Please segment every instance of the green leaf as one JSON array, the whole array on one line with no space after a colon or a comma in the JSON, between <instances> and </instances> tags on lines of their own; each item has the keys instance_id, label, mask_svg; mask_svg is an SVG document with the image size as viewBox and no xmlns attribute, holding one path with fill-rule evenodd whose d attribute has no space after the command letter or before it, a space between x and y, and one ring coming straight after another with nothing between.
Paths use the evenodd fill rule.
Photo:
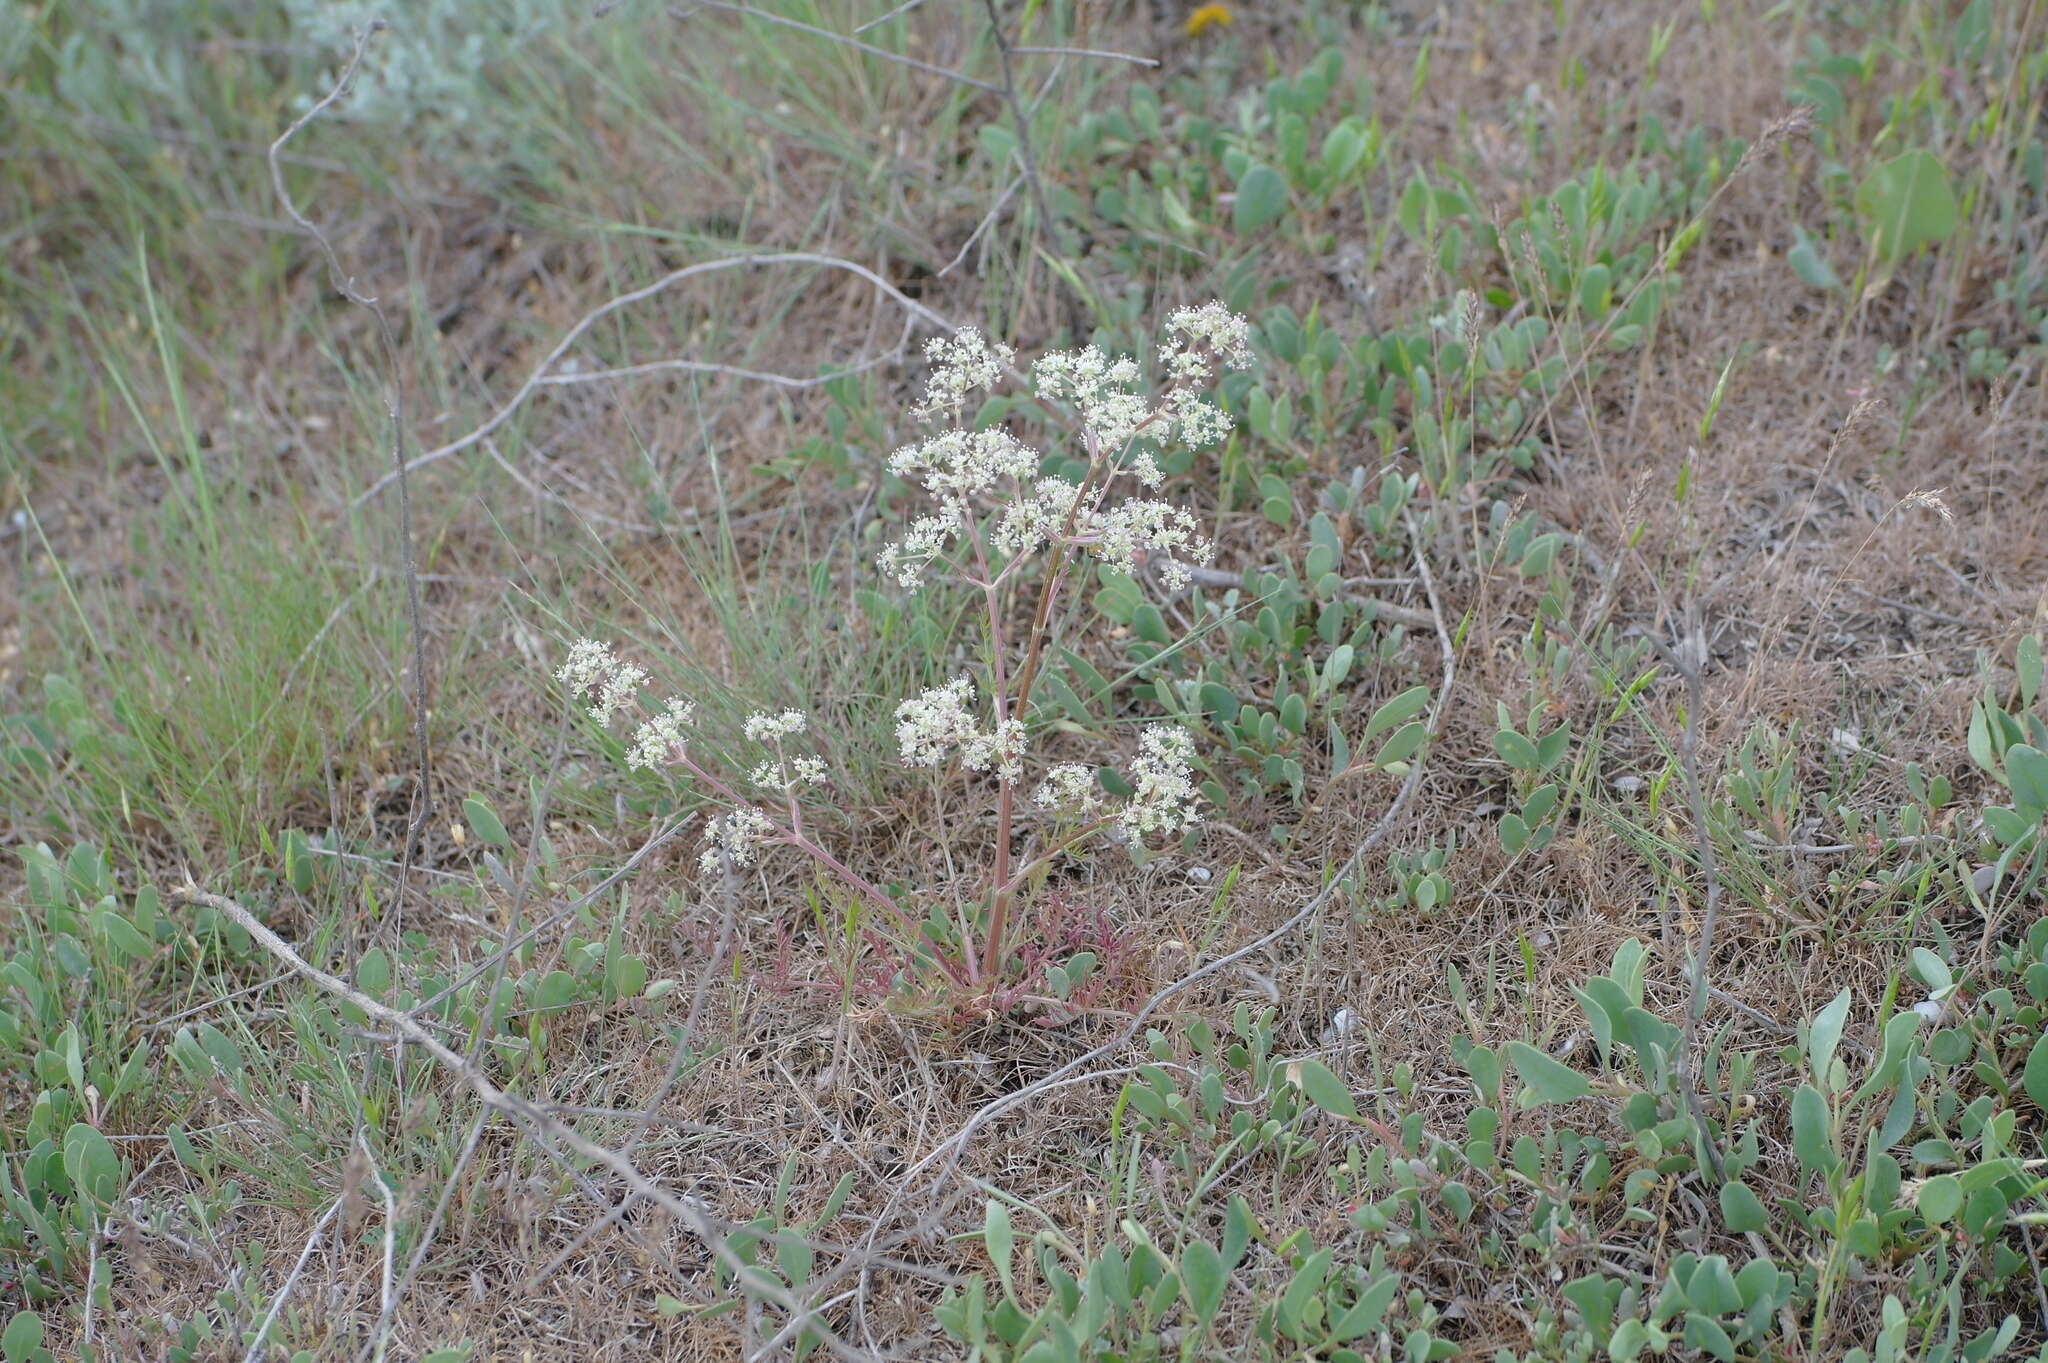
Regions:
<instances>
[{"instance_id":1,"label":"green leaf","mask_svg":"<svg viewBox=\"0 0 2048 1363\"><path fill-rule=\"evenodd\" d=\"M482 841L501 850L511 847L511 841L501 821L491 806L479 796L471 796L464 799L461 806L465 819L471 830Z\"/></svg>"},{"instance_id":2,"label":"green leaf","mask_svg":"<svg viewBox=\"0 0 2048 1363\"><path fill-rule=\"evenodd\" d=\"M1493 748L1509 766L1520 771L1533 773L1540 770L1540 759L1536 746L1515 730L1503 729L1497 731L1493 738Z\"/></svg>"},{"instance_id":3,"label":"green leaf","mask_svg":"<svg viewBox=\"0 0 2048 1363\"><path fill-rule=\"evenodd\" d=\"M1843 1032L1850 1003L1850 991L1845 987L1815 1016L1809 1031L1808 1054L1811 1073L1817 1081L1824 1083L1834 1055Z\"/></svg>"},{"instance_id":4,"label":"green leaf","mask_svg":"<svg viewBox=\"0 0 2048 1363\"><path fill-rule=\"evenodd\" d=\"M1795 1093L1791 1110L1795 1151L1802 1166L1813 1173L1826 1173L1838 1162L1832 1148L1828 1107L1825 1099L1818 1089L1810 1084L1802 1084Z\"/></svg>"},{"instance_id":5,"label":"green leaf","mask_svg":"<svg viewBox=\"0 0 2048 1363\"><path fill-rule=\"evenodd\" d=\"M1720 1210L1725 1227L1732 1234L1759 1232L1768 1228L1769 1220L1767 1212L1757 1195L1739 1180L1722 1184L1719 1194Z\"/></svg>"},{"instance_id":6,"label":"green leaf","mask_svg":"<svg viewBox=\"0 0 2048 1363\"><path fill-rule=\"evenodd\" d=\"M1431 690L1426 686L1418 685L1394 697L1376 709L1356 745L1362 750L1368 747L1379 734L1392 730L1406 723L1420 713L1429 703Z\"/></svg>"},{"instance_id":7,"label":"green leaf","mask_svg":"<svg viewBox=\"0 0 2048 1363\"><path fill-rule=\"evenodd\" d=\"M389 958L381 948L372 948L359 960L355 975L355 982L359 990L371 997L381 999L390 986L392 974Z\"/></svg>"},{"instance_id":8,"label":"green leaf","mask_svg":"<svg viewBox=\"0 0 2048 1363\"><path fill-rule=\"evenodd\" d=\"M1938 993L1951 989L1953 985L1953 976L1946 963L1932 951L1924 947L1915 947L1910 954L1914 973L1927 987L1931 992Z\"/></svg>"},{"instance_id":9,"label":"green leaf","mask_svg":"<svg viewBox=\"0 0 2048 1363\"><path fill-rule=\"evenodd\" d=\"M1528 1088L1518 1101L1525 1107L1570 1102L1590 1096L1593 1092L1592 1086L1584 1076L1536 1048L1521 1041L1509 1041L1503 1048Z\"/></svg>"},{"instance_id":10,"label":"green leaf","mask_svg":"<svg viewBox=\"0 0 2048 1363\"><path fill-rule=\"evenodd\" d=\"M1815 242L1796 224L1793 228L1796 243L1787 251L1786 260L1800 280L1811 287L1827 291L1836 291L1842 288L1842 281L1831 265L1820 253Z\"/></svg>"},{"instance_id":11,"label":"green leaf","mask_svg":"<svg viewBox=\"0 0 2048 1363\"><path fill-rule=\"evenodd\" d=\"M1405 725L1384 743L1374 759L1374 767L1385 770L1394 764L1405 760L1420 748L1427 736L1427 725L1419 720Z\"/></svg>"},{"instance_id":12,"label":"green leaf","mask_svg":"<svg viewBox=\"0 0 2048 1363\"><path fill-rule=\"evenodd\" d=\"M2044 667L2042 643L2038 635L2022 636L2016 648L2015 659L2023 707L2031 708L2042 689Z\"/></svg>"},{"instance_id":13,"label":"green leaf","mask_svg":"<svg viewBox=\"0 0 2048 1363\"><path fill-rule=\"evenodd\" d=\"M1238 182L1233 212L1233 229L1240 237L1255 232L1277 220L1287 208L1287 186L1279 171L1261 163L1253 163Z\"/></svg>"},{"instance_id":14,"label":"green leaf","mask_svg":"<svg viewBox=\"0 0 2048 1363\"><path fill-rule=\"evenodd\" d=\"M1241 706L1234 694L1227 688L1213 681L1202 683L1198 693L1199 703L1204 711L1215 716L1222 723L1230 723L1236 718Z\"/></svg>"},{"instance_id":15,"label":"green leaf","mask_svg":"<svg viewBox=\"0 0 2048 1363\"><path fill-rule=\"evenodd\" d=\"M1348 1120L1357 1119L1358 1113L1354 1101L1347 1086L1322 1063L1312 1058L1299 1061L1293 1078L1311 1101L1325 1112Z\"/></svg>"},{"instance_id":16,"label":"green leaf","mask_svg":"<svg viewBox=\"0 0 2048 1363\"><path fill-rule=\"evenodd\" d=\"M1387 1273L1377 1279L1361 1293L1354 1303L1335 1318L1330 1327L1332 1338L1341 1341L1351 1339L1379 1328L1402 1280L1398 1273Z\"/></svg>"},{"instance_id":17,"label":"green leaf","mask_svg":"<svg viewBox=\"0 0 2048 1363\"><path fill-rule=\"evenodd\" d=\"M1940 160L1925 150L1915 148L1873 169L1858 188L1856 204L1870 221L1871 240L1880 258L1894 264L1912 251L1950 236L1957 226L1957 204L1946 169Z\"/></svg>"},{"instance_id":18,"label":"green leaf","mask_svg":"<svg viewBox=\"0 0 2048 1363\"><path fill-rule=\"evenodd\" d=\"M64 1169L77 1191L104 1205L111 1205L120 1194L124 1180L121 1162L108 1139L94 1127L82 1122L73 1125L65 1134L63 1148Z\"/></svg>"},{"instance_id":19,"label":"green leaf","mask_svg":"<svg viewBox=\"0 0 2048 1363\"><path fill-rule=\"evenodd\" d=\"M1227 1282L1228 1275L1219 1251L1205 1241L1194 1241L1188 1245L1181 1258L1182 1286L1198 1326L1205 1329L1217 1313Z\"/></svg>"},{"instance_id":20,"label":"green leaf","mask_svg":"<svg viewBox=\"0 0 2048 1363\"><path fill-rule=\"evenodd\" d=\"M2044 1033L2034 1044L2023 1069L2022 1086L2029 1099L2039 1108L2048 1110L2048 1033Z\"/></svg>"},{"instance_id":21,"label":"green leaf","mask_svg":"<svg viewBox=\"0 0 2048 1363\"><path fill-rule=\"evenodd\" d=\"M2048 754L2029 744L2015 744L2007 749L2005 756L2006 771L2016 805L2035 811L2036 815L2048 810Z\"/></svg>"},{"instance_id":22,"label":"green leaf","mask_svg":"<svg viewBox=\"0 0 2048 1363\"><path fill-rule=\"evenodd\" d=\"M1014 1231L1007 1209L998 1201L992 1199L986 1204L983 1236L986 1249L1007 1297L1014 1298L1012 1267L1015 1240Z\"/></svg>"},{"instance_id":23,"label":"green leaf","mask_svg":"<svg viewBox=\"0 0 2048 1363\"><path fill-rule=\"evenodd\" d=\"M1963 1192L1956 1176L1952 1174L1941 1174L1930 1178L1921 1186L1916 1199L1916 1206L1922 1217L1931 1225L1940 1225L1952 1219L1962 1207Z\"/></svg>"},{"instance_id":24,"label":"green leaf","mask_svg":"<svg viewBox=\"0 0 2048 1363\"><path fill-rule=\"evenodd\" d=\"M313 857L306 836L302 830L288 829L283 833L282 845L285 879L295 892L305 894L311 891L314 881Z\"/></svg>"},{"instance_id":25,"label":"green leaf","mask_svg":"<svg viewBox=\"0 0 2048 1363\"><path fill-rule=\"evenodd\" d=\"M1283 1329L1296 1338L1302 1338L1302 1317L1310 1302L1319 1294L1326 1279L1334 1256L1333 1250L1324 1248L1309 1256L1291 1280L1277 1307L1277 1315Z\"/></svg>"},{"instance_id":26,"label":"green leaf","mask_svg":"<svg viewBox=\"0 0 2048 1363\"><path fill-rule=\"evenodd\" d=\"M8 1363L26 1363L41 1346L44 1336L44 1326L37 1312L22 1309L13 1316L4 1331L0 1333L0 1356Z\"/></svg>"}]
</instances>

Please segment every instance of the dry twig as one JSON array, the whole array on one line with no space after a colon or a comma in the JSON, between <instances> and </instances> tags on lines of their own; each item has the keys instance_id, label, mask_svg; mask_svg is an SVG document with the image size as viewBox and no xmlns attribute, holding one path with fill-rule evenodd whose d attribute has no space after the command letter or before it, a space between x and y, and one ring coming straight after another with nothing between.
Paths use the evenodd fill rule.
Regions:
<instances>
[{"instance_id":1,"label":"dry twig","mask_svg":"<svg viewBox=\"0 0 2048 1363\"><path fill-rule=\"evenodd\" d=\"M181 902L208 907L242 928L263 950L329 995L346 1002L408 1043L421 1049L468 1088L481 1103L524 1126L555 1159L564 1158L549 1146L557 1143L583 1161L604 1166L634 1194L666 1210L704 1244L708 1251L737 1276L747 1268L704 1207L661 1186L613 1149L592 1140L528 1100L498 1088L475 1064L447 1046L408 1014L384 1004L304 960L294 949L236 901L187 885L173 893ZM792 1334L809 1330L836 1356L854 1363L867 1363L867 1356L851 1348L788 1292L748 1274L748 1291L790 1313Z\"/></svg>"}]
</instances>

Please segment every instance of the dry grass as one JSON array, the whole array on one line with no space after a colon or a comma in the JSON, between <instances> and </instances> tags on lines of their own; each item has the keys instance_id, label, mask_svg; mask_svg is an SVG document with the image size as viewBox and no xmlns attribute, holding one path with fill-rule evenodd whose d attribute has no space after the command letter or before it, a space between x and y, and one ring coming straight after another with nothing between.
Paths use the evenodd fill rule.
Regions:
<instances>
[{"instance_id":1,"label":"dry grass","mask_svg":"<svg viewBox=\"0 0 2048 1363\"><path fill-rule=\"evenodd\" d=\"M2048 616L2048 403L2037 374L1997 390L1948 369L1914 376L1970 327L2010 324L1987 289L2011 265L1985 246L1965 263L1909 261L1889 287L1854 305L1790 285L1791 224L1826 221L1823 153L1805 142L1766 155L1717 202L1649 344L1557 396L1540 424L1545 457L1486 492L1584 540L1603 626L1665 637L1688 608L1704 619L1709 661L1701 743L1712 765L1761 721L1798 730L1800 778L1833 778L1824 738L1846 728L1881 755L1855 799L1872 809L1904 800L1906 760L1959 780L1959 804L1984 796L1961 748L1982 651L2003 655ZM636 1163L737 1226L760 1213L793 1158L790 1222L814 1215L844 1173L855 1176L841 1215L817 1237L887 1255L827 1314L861 1356L954 1357L930 1319L939 1290L984 1271L979 1207L991 1188L1098 1248L1124 1203L1170 1209L1179 1189L1155 1154L1122 1186L1103 1121L1124 1073L1068 1084L991 1123L936 1186L910 1173L985 1106L1115 1035L1124 1009L1287 919L1343 860L1399 785L1378 775L1340 785L1280 848L1266 839L1297 812L1283 799L1239 801L1192 856L1077 867L1059 887L1102 913L1130 946L1105 1015L1047 1028L939 1024L845 1004L793 867L719 891L680 844L660 850L606 907L671 1004L573 1010L550 1029L547 1071L527 1095L620 1144L632 1125L588 1111L634 1111L666 1091L637 1146ZM516 896L475 886L482 850L454 822L466 794L488 793L521 848L531 781L555 790L552 879L522 909L526 923L619 864L660 821L648 790L620 782L574 733L553 767L561 716L539 683L561 636L606 623L751 696L782 663L722 628L736 605L816 619L798 658L838 714L872 708L847 655L882 648L852 605L876 511L864 464L788 477L765 470L820 434L832 402L818 390L772 395L731 375L681 376L554 389L499 451L521 481L477 451L420 472L425 627L441 700L433 717L436 805L405 914L413 947L460 962L488 955ZM696 257L708 241L819 251L869 263L926 308L961 321L1002 314L1021 350L1054 341L1087 314L1046 271L1016 260L1018 224L993 228L988 277L937 273L979 223L988 201L958 186L962 148L933 135L1001 120L995 101L843 53L790 57L829 130L796 110L736 138L713 106L715 61L640 111L661 136L592 116L573 203L480 193L410 165L394 194L369 180L324 178L317 187L336 248L363 280L410 281L400 340L417 377L421 449L519 383L554 339L621 284ZM746 1358L774 1324L703 1315L720 1296L699 1238L643 1206L594 1231L618 1190L596 1198L509 1128L493 1124L453 1171L471 1117L442 1077L411 1075L383 1147L404 1152L394 1221L337 1158L308 1078L290 1098L323 1137L294 1197L269 1171L289 1126L265 1099L216 1083L175 1108L266 1191L202 1226L179 1209L208 1182L136 1131L133 1195L170 1220L108 1249L118 1260L103 1338L114 1357L161 1356L147 1322L187 1318L256 1271L275 1284L346 1186L289 1307L297 1346L353 1357L372 1335L387 1230L409 1246L445 1189L453 1191L432 1254L397 1307L390 1356L473 1339L478 1359ZM1430 916L1346 914L1342 909L1173 1000L1154 1026L1225 1018L1239 1001L1278 1007L1277 1047L1324 1055L1373 1112L1454 1136L1474 1104L1450 1046L1455 1031L1477 1043L1570 1043L1584 1024L1573 992L1631 936L1653 942L1700 910L1681 816L1651 834L1676 850L1649 859L1590 810L1642 818L1614 776L1654 774L1682 725L1675 686L1606 735L1586 814L1546 853L1513 861L1492 834L1506 774L1490 746L1496 704L1543 690L1523 652L1538 589L1460 553L1446 554L1446 617L1459 631L1460 689L1391 850L1456 834L1455 899ZM1409 161L1456 168L1481 203L1508 211L1526 195L1628 151L1627 128L1657 118L1742 136L1785 107L1783 88L1805 35L1829 30L1807 10L1748 31L1682 12L1658 76L1642 77L1654 6L1589 7L1560 30L1547 7L1369 8L1382 26L1352 46L1350 78L1390 97L1407 88L1420 44L1429 42L1426 99L1390 118ZM233 434L218 493L283 554L325 554L375 611L397 603L389 504L348 509L375 441L370 323L326 298L308 251L242 305L203 233L179 244L206 267L158 279L159 308L205 328L179 333L191 427ZM138 413L113 403L108 364L89 441L14 451L0 511L33 506L36 528L11 523L0 598L0 697L10 713L56 661L86 657L104 676L121 669L124 643L83 650L53 583L168 639L235 628L235 602L192 601L198 578L165 575L161 507L192 470L146 454L174 417L139 324L78 302L148 389ZM1730 895L1711 963L1709 1020L1760 1055L1765 1102L1797 1073L1774 1056L1790 1028L1848 985L1867 1004L1896 976L1907 897L1861 873L1868 859L1761 857ZM686 356L807 377L823 365L892 351L902 316L860 280L828 273L732 274L632 317L602 341L608 356ZM407 812L403 628L343 618L365 678L314 779L279 779L254 826L332 828L370 851L401 845ZM1401 1252L1471 1358L1531 1347L1520 1285L1480 1263L1475 1229ZM834 832L878 879L924 883L942 815L926 795L871 783ZM390 877L350 865L322 902L280 897L269 921L332 963L387 942ZM127 877L230 879L265 851L196 817L181 837L143 817L108 834L64 811L75 836L118 837ZM1313 305L1355 336L1374 325L1307 244L1370 238L1354 200L1261 255L1259 273L1305 316ZM1328 1170L1345 1158L1333 1121L1321 1161L1244 1174L1268 1226L1352 1235ZM1090 43L1158 55L1167 90L1209 49L1185 38L1177 13L1107 12ZM1377 322L1411 317L1446 291L1426 251L1399 235L1370 281ZM1636 1267L1665 1263L1706 1215L1686 1188L1649 1229L1611 1228ZM1242 14L1230 40L1292 71L1314 52L1306 17ZM860 454L888 447L917 374L902 352L862 380L878 429L855 436ZM1344 721L1351 732L1387 697L1430 671L1426 630L1390 665L1364 671ZM236 1001L283 1072L296 989L273 984ZM1864 1339L1902 1277L1876 1272L1844 1290L1833 1339ZM737 55L722 71L728 90L791 77L711 14L688 21ZM1144 290L1151 311L1202 288L1202 277L1127 279L1105 244L1089 277L1114 291ZM977 60L973 23L935 19L916 56L950 68ZM1586 732L1608 708L1583 663L1550 717ZM1253 511L1217 527L1244 562L1266 561L1282 538ZM1667 1018L1684 1009L1682 962L1653 955L1649 1000ZM0 809L10 842L56 841L49 809ZM1444 993L1448 964L1496 1005L1459 1019ZM694 990L696 1059L666 1085ZM1790 1150L1766 1152L1758 1185L1798 1183ZM1744 350L1708 438L1698 427L1730 356ZM1052 186L1085 195L1081 171L1046 153ZM1114 96L1139 76L1093 72L1078 87ZM1844 139L1876 131L1876 91ZM1368 862L1361 889L1388 890L1382 856ZM1503 1114L1504 1145L1543 1114ZM540 969L562 949L560 926L537 943ZM1334 1041L1325 1030L1348 1008L1363 1025ZM1417 1077L1396 1103L1388 1076L1404 1063ZM1226 913L1211 917L1224 873L1237 869ZM948 827L961 858L986 834ZM1247 1338L1248 1318L1219 1325L1219 1338Z\"/></svg>"}]
</instances>

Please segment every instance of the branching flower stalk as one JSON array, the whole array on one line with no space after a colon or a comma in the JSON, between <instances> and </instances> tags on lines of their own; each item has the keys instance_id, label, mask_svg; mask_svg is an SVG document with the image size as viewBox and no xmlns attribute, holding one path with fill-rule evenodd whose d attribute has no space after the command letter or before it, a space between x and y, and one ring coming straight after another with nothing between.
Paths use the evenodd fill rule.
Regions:
<instances>
[{"instance_id":1,"label":"branching flower stalk","mask_svg":"<svg viewBox=\"0 0 2048 1363\"><path fill-rule=\"evenodd\" d=\"M1131 574L1149 568L1169 590L1182 590L1214 551L1187 509L1141 495L1115 498L1116 482L1128 476L1149 491L1165 481L1159 454L1176 442L1193 450L1227 435L1231 422L1203 396L1219 369L1249 364L1248 326L1218 302L1173 312L1158 353L1157 397L1143 394L1139 362L1091 347L1043 354L1031 368L1032 395L1043 426L1068 430L1086 465L1078 482L1043 473L1045 454L1022 443L1005 425L969 426L970 403L1015 372L1013 352L970 328L929 343L927 389L914 414L936 432L893 453L887 467L937 502L878 555L879 569L913 592L932 576L948 577L981 595L985 687L965 673L896 706L898 753L905 766L932 768L951 763L995 780L995 838L984 890L989 912L978 951L970 940L953 963L891 897L824 848L804 819L804 794L830 783L823 761L789 746L810 724L804 711L754 714L744 736L765 751L742 782L720 777L698 760L688 739L695 709L678 698L640 725L629 755L631 766L679 771L727 807L708 824L703 869L753 865L763 847L786 844L799 850L884 914L906 941L922 941L956 983L998 992L1019 890L1041 867L1102 834L1131 842L1182 832L1197 822L1200 797L1192 774L1193 740L1175 724L1146 727L1129 770L1131 795L1114 805L1098 790L1092 767L1066 763L1046 770L1032 802L1053 827L1043 846L1020 858L1018 847L1033 695L1060 617L1063 589L1085 559ZM557 677L602 725L636 702L647 676L600 643L579 640ZM1024 637L1015 640L1007 603L1035 572L1036 598Z\"/></svg>"}]
</instances>

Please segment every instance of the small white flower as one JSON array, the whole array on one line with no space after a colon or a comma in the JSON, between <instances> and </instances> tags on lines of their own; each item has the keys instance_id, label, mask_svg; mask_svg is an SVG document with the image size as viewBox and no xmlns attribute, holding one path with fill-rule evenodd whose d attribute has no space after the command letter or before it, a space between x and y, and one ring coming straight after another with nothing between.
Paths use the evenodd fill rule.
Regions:
<instances>
[{"instance_id":1,"label":"small white flower","mask_svg":"<svg viewBox=\"0 0 2048 1363\"><path fill-rule=\"evenodd\" d=\"M1160 359L1177 383L1206 378L1211 371L1204 350L1226 369L1246 368L1252 363L1248 322L1217 300L1201 305L1179 309L1170 315L1165 328L1171 340L1160 348Z\"/></svg>"},{"instance_id":2,"label":"small white flower","mask_svg":"<svg viewBox=\"0 0 2048 1363\"><path fill-rule=\"evenodd\" d=\"M1130 773L1133 795L1118 814L1118 822L1127 836L1137 840L1154 833L1176 833L1196 824L1201 797L1192 775L1193 743L1188 731L1174 724L1157 724L1146 729L1140 739L1141 752L1132 762Z\"/></svg>"},{"instance_id":3,"label":"small white flower","mask_svg":"<svg viewBox=\"0 0 2048 1363\"><path fill-rule=\"evenodd\" d=\"M1081 491L1078 486L1059 478L1049 477L1038 480L1027 495L1021 495L1006 505L991 535L991 542L1000 553L1015 558L1037 552L1058 537Z\"/></svg>"},{"instance_id":4,"label":"small white flower","mask_svg":"<svg viewBox=\"0 0 2048 1363\"><path fill-rule=\"evenodd\" d=\"M808 721L807 713L794 709L786 709L777 716L762 711L751 714L744 723L744 735L751 741L762 743L774 743L784 737L805 731Z\"/></svg>"},{"instance_id":5,"label":"small white flower","mask_svg":"<svg viewBox=\"0 0 2048 1363\"><path fill-rule=\"evenodd\" d=\"M902 478L920 480L925 488L936 496L963 499L992 491L1004 480L1021 481L1033 476L1042 457L999 426L976 432L951 430L895 452L890 458L888 468Z\"/></svg>"},{"instance_id":6,"label":"small white flower","mask_svg":"<svg viewBox=\"0 0 2048 1363\"><path fill-rule=\"evenodd\" d=\"M1213 558L1214 544L1200 537L1198 525L1188 511L1164 502L1135 499L1099 512L1088 530L1094 556L1121 572L1135 573L1141 556L1158 566L1163 583L1171 590L1182 590L1192 580L1184 559L1205 565Z\"/></svg>"},{"instance_id":7,"label":"small white flower","mask_svg":"<svg viewBox=\"0 0 2048 1363\"><path fill-rule=\"evenodd\" d=\"M636 732L633 744L628 754L629 768L658 768L676 759L686 747L685 732L694 722L694 704L672 697L661 713L642 724Z\"/></svg>"},{"instance_id":8,"label":"small white flower","mask_svg":"<svg viewBox=\"0 0 2048 1363\"><path fill-rule=\"evenodd\" d=\"M926 568L950 547L958 528L957 519L928 514L914 521L902 539L884 548L877 558L877 565L885 573L895 578L903 588L913 590L917 587Z\"/></svg>"},{"instance_id":9,"label":"small white flower","mask_svg":"<svg viewBox=\"0 0 2048 1363\"><path fill-rule=\"evenodd\" d=\"M749 780L757 786L789 792L806 785L823 784L827 778L827 770L823 761L815 756L798 756L791 758L766 760L756 764L749 774Z\"/></svg>"},{"instance_id":10,"label":"small white flower","mask_svg":"<svg viewBox=\"0 0 2048 1363\"><path fill-rule=\"evenodd\" d=\"M1002 370L1014 360L1014 353L1005 345L989 342L977 328L962 328L951 338L935 338L927 342L924 355L934 368L927 381L926 398L915 410L920 420L961 419L967 396L974 391L992 389L1001 377Z\"/></svg>"},{"instance_id":11,"label":"small white flower","mask_svg":"<svg viewBox=\"0 0 2048 1363\"><path fill-rule=\"evenodd\" d=\"M706 828L705 849L700 857L700 869L707 873L718 872L722 859L729 858L734 867L748 867L754 865L760 844L774 832L773 824L753 807L743 807L709 821Z\"/></svg>"},{"instance_id":12,"label":"small white flower","mask_svg":"<svg viewBox=\"0 0 2048 1363\"><path fill-rule=\"evenodd\" d=\"M963 745L963 765L974 771L994 770L1001 782L1013 782L1021 776L1026 742L1025 728L1020 720L1012 718L1000 722L992 733L972 735Z\"/></svg>"},{"instance_id":13,"label":"small white flower","mask_svg":"<svg viewBox=\"0 0 2048 1363\"><path fill-rule=\"evenodd\" d=\"M644 671L617 658L608 646L589 639L579 639L572 647L568 659L555 676L567 688L572 698L590 696L589 711L600 725L608 725L616 713L636 700L638 689L648 678Z\"/></svg>"},{"instance_id":14,"label":"small white flower","mask_svg":"<svg viewBox=\"0 0 2048 1363\"><path fill-rule=\"evenodd\" d=\"M1050 810L1085 818L1098 813L1104 806L1092 768L1079 763L1064 763L1053 766L1046 774L1046 778L1034 794L1035 803Z\"/></svg>"},{"instance_id":15,"label":"small white flower","mask_svg":"<svg viewBox=\"0 0 2048 1363\"><path fill-rule=\"evenodd\" d=\"M1042 399L1073 403L1083 423L1105 451L1120 450L1153 415L1145 398L1129 389L1140 378L1137 362L1126 357L1113 359L1092 344L1077 350L1048 352L1033 365L1034 386Z\"/></svg>"},{"instance_id":16,"label":"small white flower","mask_svg":"<svg viewBox=\"0 0 2048 1363\"><path fill-rule=\"evenodd\" d=\"M1201 398L1193 388L1177 388L1168 395L1163 411L1186 444L1197 448L1219 442L1229 434L1234 420L1219 408Z\"/></svg>"},{"instance_id":17,"label":"small white flower","mask_svg":"<svg viewBox=\"0 0 2048 1363\"><path fill-rule=\"evenodd\" d=\"M970 744L978 737L978 729L968 707L976 696L972 681L963 674L943 686L927 689L920 697L900 703L896 710L897 734L902 761L909 766L936 766L952 749Z\"/></svg>"}]
</instances>

